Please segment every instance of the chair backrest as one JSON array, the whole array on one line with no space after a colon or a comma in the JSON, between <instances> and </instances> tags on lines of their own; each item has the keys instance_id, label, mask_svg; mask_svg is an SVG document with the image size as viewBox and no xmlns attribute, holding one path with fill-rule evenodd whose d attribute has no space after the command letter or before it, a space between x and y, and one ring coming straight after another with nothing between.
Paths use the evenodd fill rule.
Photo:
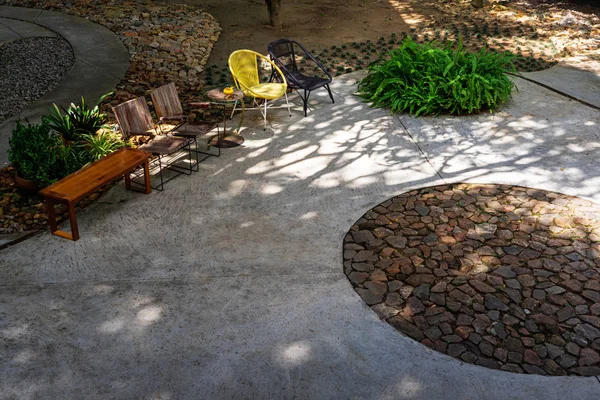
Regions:
<instances>
[{"instance_id":1,"label":"chair backrest","mask_svg":"<svg viewBox=\"0 0 600 400\"><path fill-rule=\"evenodd\" d=\"M138 135L152 135L151 131L154 130L154 126L148 105L144 97L138 97L116 106L112 108L122 133L123 140L128 140L131 136Z\"/></svg>"},{"instance_id":2,"label":"chair backrest","mask_svg":"<svg viewBox=\"0 0 600 400\"><path fill-rule=\"evenodd\" d=\"M279 39L270 43L268 46L268 52L272 60L276 62L280 67L283 67L289 71L297 71L298 67L296 61L296 52L294 48L295 41L289 39L283 38L285 39Z\"/></svg>"},{"instance_id":3,"label":"chair backrest","mask_svg":"<svg viewBox=\"0 0 600 400\"><path fill-rule=\"evenodd\" d=\"M236 50L229 57L229 68L232 75L237 86L243 89L247 89L260 83L257 59L257 53L250 50Z\"/></svg>"},{"instance_id":4,"label":"chair backrest","mask_svg":"<svg viewBox=\"0 0 600 400\"><path fill-rule=\"evenodd\" d=\"M287 87L287 83L285 78L279 67L272 62L269 58L261 54L251 50L238 50L231 53L229 60L229 68L237 87L243 90L248 95L253 95L252 91L248 89L252 87L260 84L258 65L258 60L262 60L266 63L270 64L271 68L280 76L281 83Z\"/></svg>"},{"instance_id":5,"label":"chair backrest","mask_svg":"<svg viewBox=\"0 0 600 400\"><path fill-rule=\"evenodd\" d=\"M152 101L158 118L164 118L183 115L183 109L177 91L175 84L172 82L156 89L151 92Z\"/></svg>"},{"instance_id":6,"label":"chair backrest","mask_svg":"<svg viewBox=\"0 0 600 400\"><path fill-rule=\"evenodd\" d=\"M303 45L293 39L283 38L271 42L268 46L268 51L271 58L284 72L290 81L297 81L294 77L300 74L308 76L314 76L316 71L322 78L332 80L332 75Z\"/></svg>"}]
</instances>

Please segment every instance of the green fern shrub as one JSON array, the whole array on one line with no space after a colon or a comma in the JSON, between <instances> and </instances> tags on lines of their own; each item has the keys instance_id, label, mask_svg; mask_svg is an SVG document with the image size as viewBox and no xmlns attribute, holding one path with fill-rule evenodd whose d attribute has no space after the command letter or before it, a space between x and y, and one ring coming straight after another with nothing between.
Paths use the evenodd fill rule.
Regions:
<instances>
[{"instance_id":1,"label":"green fern shrub","mask_svg":"<svg viewBox=\"0 0 600 400\"><path fill-rule=\"evenodd\" d=\"M512 61L513 56L509 53L499 54L483 49L476 53L467 52L460 43L455 49L450 44L440 48L436 43L418 44L407 38L400 47L392 51L381 61L368 67L368 74L359 84L359 96L371 102L374 107L388 108L393 112L408 112L415 115L459 114L470 114L485 110L492 110L509 99L514 85L504 72L515 71Z\"/></svg>"}]
</instances>

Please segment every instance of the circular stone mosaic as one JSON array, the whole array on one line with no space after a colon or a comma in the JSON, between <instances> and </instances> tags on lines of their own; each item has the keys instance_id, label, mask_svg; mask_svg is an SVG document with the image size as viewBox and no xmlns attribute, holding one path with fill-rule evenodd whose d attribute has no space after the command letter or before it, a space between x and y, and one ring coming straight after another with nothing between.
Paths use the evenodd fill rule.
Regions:
<instances>
[{"instance_id":1,"label":"circular stone mosaic","mask_svg":"<svg viewBox=\"0 0 600 400\"><path fill-rule=\"evenodd\" d=\"M354 224L344 240L344 271L359 295L380 317L405 334L425 345L468 363L514 372L547 375L600 375L600 206L582 199L553 192L506 185L455 184L426 188L399 195L370 210Z\"/></svg>"}]
</instances>

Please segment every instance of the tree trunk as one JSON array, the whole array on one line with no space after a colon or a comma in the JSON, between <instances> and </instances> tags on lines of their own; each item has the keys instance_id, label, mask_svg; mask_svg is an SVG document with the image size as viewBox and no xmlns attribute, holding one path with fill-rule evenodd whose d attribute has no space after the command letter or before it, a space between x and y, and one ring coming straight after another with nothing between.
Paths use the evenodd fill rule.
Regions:
<instances>
[{"instance_id":1,"label":"tree trunk","mask_svg":"<svg viewBox=\"0 0 600 400\"><path fill-rule=\"evenodd\" d=\"M265 0L267 7L269 15L270 25L276 28L282 28L281 9L281 0Z\"/></svg>"}]
</instances>

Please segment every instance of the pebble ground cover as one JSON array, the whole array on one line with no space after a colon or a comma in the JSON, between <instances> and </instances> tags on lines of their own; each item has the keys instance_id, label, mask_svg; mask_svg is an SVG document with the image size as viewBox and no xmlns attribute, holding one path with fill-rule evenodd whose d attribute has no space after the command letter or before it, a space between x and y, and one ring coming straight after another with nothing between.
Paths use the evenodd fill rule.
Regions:
<instances>
[{"instance_id":1,"label":"pebble ground cover","mask_svg":"<svg viewBox=\"0 0 600 400\"><path fill-rule=\"evenodd\" d=\"M344 271L358 294L380 317L405 334L427 346L468 363L514 372L544 375L600 375L600 206L589 201L557 193L506 185L455 184L421 189L402 194L377 205L354 224L344 239Z\"/></svg>"}]
</instances>

